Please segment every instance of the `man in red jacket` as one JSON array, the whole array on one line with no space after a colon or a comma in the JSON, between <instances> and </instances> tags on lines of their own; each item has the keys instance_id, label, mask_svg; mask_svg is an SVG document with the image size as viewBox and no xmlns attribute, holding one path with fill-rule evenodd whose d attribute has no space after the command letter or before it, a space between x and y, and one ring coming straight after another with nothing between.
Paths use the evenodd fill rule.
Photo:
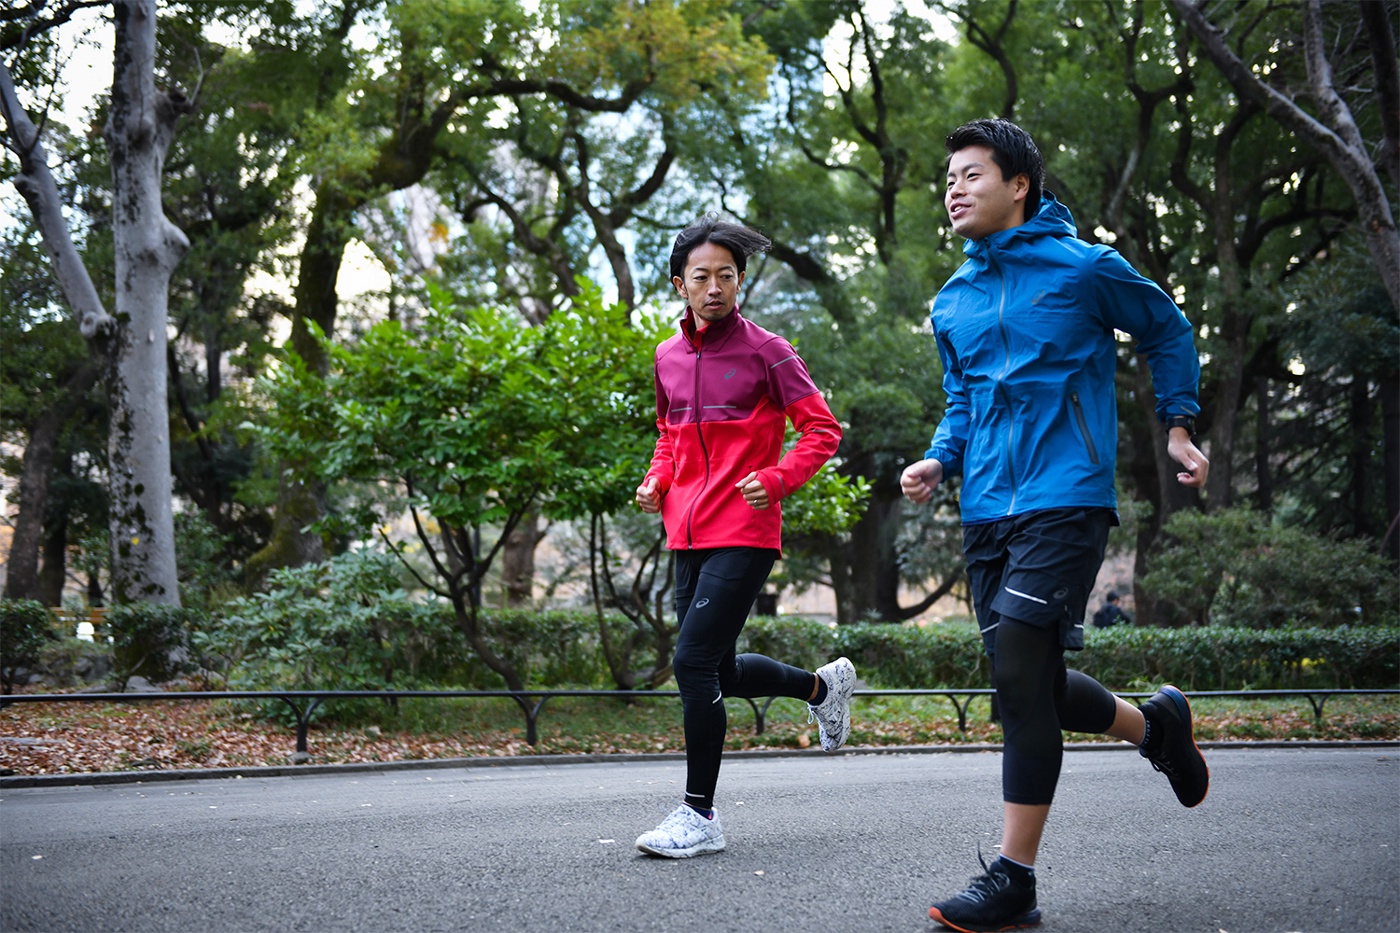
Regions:
<instances>
[{"instance_id":1,"label":"man in red jacket","mask_svg":"<svg viewBox=\"0 0 1400 933\"><path fill-rule=\"evenodd\" d=\"M844 656L812 673L757 654L736 655L736 641L781 549L781 500L809 480L836 451L842 431L790 342L744 319L735 303L749 256L772 245L763 235L709 215L677 236L670 259L672 282L687 305L677 334L658 346L655 359L658 440L648 472L636 492L636 503L645 513L661 513L676 564L675 604L680 627L672 666L682 700L687 756L685 801L656 828L637 838L638 850L663 857L683 858L722 850L726 843L713 801L727 724L723 697L784 696L807 700L825 751L835 751L845 742L850 730L849 704L855 681L854 667ZM795 447L783 456L783 439L789 418L801 436Z\"/></svg>"}]
</instances>

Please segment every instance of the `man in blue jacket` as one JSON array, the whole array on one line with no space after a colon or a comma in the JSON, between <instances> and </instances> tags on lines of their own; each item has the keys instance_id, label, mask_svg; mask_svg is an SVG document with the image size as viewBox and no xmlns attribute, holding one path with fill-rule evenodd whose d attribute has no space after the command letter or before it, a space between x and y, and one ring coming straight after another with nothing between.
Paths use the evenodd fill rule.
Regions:
<instances>
[{"instance_id":1,"label":"man in blue jacket","mask_svg":"<svg viewBox=\"0 0 1400 933\"><path fill-rule=\"evenodd\" d=\"M1171 298L1112 249L1080 240L1069 211L1042 187L1044 161L1029 134L1006 120L977 120L948 136L946 205L954 231L966 239L966 261L937 294L930 317L943 366L947 408L924 458L905 469L900 480L905 496L918 505L928 502L943 479L962 472L961 508L970 587L992 672L1004 732L1003 777L1004 824L1000 855L960 894L931 906L930 917L958 931L996 931L1038 924L1034 863L1060 772L1063 730L1107 734L1136 744L1156 769L1165 773L1183 806L1195 807L1208 792L1209 771L1193 739L1189 703L1178 688L1167 686L1138 708L1064 663L1063 651L1083 648L1083 619L1111 527L1118 524L1114 480L1118 428L1114 390L1118 331L1132 335L1150 367L1169 456L1180 465L1179 483L1204 487L1209 461L1193 443L1199 364L1189 323Z\"/></svg>"}]
</instances>

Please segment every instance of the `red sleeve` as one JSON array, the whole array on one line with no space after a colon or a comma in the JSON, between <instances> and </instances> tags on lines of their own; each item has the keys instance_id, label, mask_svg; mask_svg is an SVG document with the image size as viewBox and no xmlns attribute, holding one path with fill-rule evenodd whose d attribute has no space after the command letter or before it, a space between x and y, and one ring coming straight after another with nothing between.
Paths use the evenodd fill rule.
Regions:
<instances>
[{"instance_id":1,"label":"red sleeve","mask_svg":"<svg viewBox=\"0 0 1400 933\"><path fill-rule=\"evenodd\" d=\"M654 363L654 382L656 394L657 425L658 437L647 473L642 482L643 487L653 477L658 480L656 490L663 497L673 483L675 462L673 442L669 432L667 420L669 408L669 398L662 387L659 373Z\"/></svg>"},{"instance_id":2,"label":"red sleeve","mask_svg":"<svg viewBox=\"0 0 1400 933\"><path fill-rule=\"evenodd\" d=\"M674 476L674 458L672 442L665 417L657 418L657 424L659 435L647 473L642 482L643 487L652 477L657 480L656 492L664 496L671 486Z\"/></svg>"},{"instance_id":3,"label":"red sleeve","mask_svg":"<svg viewBox=\"0 0 1400 933\"><path fill-rule=\"evenodd\" d=\"M758 478L768 492L770 501L777 502L789 495L814 476L835 453L842 437L841 429L820 391L799 398L785 409L785 413L800 435L797 444L783 456L776 466L758 471Z\"/></svg>"}]
</instances>

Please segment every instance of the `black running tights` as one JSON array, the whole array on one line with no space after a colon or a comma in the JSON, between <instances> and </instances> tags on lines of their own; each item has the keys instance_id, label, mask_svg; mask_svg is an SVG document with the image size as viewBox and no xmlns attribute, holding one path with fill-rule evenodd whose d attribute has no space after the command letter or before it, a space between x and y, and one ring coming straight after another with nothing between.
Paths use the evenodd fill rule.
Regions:
<instances>
[{"instance_id":1,"label":"black running tights","mask_svg":"<svg viewBox=\"0 0 1400 933\"><path fill-rule=\"evenodd\" d=\"M1066 668L1056 629L1032 626L1002 615L996 634L996 648L992 658L993 677L1005 738L1003 760L1003 797L1009 803L1044 805L1052 803L1062 763L1063 749L1061 730L1095 734L1107 732L1116 714L1116 701L1112 693L1088 675Z\"/></svg>"},{"instance_id":2,"label":"black running tights","mask_svg":"<svg viewBox=\"0 0 1400 933\"><path fill-rule=\"evenodd\" d=\"M736 644L751 609L778 556L773 549L723 548L676 552L676 583L675 604L680 627L672 664L682 702L687 758L686 802L703 809L712 808L727 726L723 697L783 696L806 700L813 694L813 673L755 654L736 655Z\"/></svg>"}]
</instances>

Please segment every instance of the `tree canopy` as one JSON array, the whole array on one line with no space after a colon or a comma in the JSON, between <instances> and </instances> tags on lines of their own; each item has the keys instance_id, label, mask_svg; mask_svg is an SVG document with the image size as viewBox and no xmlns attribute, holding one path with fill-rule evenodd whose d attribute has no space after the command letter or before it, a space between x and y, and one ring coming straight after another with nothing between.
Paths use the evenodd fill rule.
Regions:
<instances>
[{"instance_id":1,"label":"tree canopy","mask_svg":"<svg viewBox=\"0 0 1400 933\"><path fill-rule=\"evenodd\" d=\"M246 570L250 587L274 567L321 561L384 520L388 504L415 508L443 569L467 611L486 570L475 532L494 549L522 527L527 552L557 523L625 510L652 434L644 397L656 322L676 315L664 262L674 233L711 209L762 230L775 245L750 265L744 314L792 338L845 428L833 509L815 494L792 514L813 519L788 535L787 580L832 587L841 621L910 619L961 585L955 483L927 516L905 509L897 476L926 447L944 404L927 308L963 255L941 207L946 133L971 117L1005 116L1028 128L1047 157L1047 187L1071 208L1084 239L1110 244L1176 298L1196 328L1203 365L1201 431L1213 468L1203 497L1172 483L1146 368L1127 341L1119 344L1119 487L1140 578L1172 536L1171 516L1250 507L1267 522L1237 524L1250 534L1278 525L1400 560L1400 324L1393 278L1397 184L1396 2L1265 4L948 0L920 4L791 0L540 0L159 3L153 6L151 84L164 102L143 187L145 253L130 227L131 158L117 134L133 92L119 80L72 126L52 108L85 15L107 30L148 7L128 1L37 0L0 13L0 87L6 102L0 247L0 427L13 528L6 595L60 595L52 576L92 566L89 592L143 599L89 553L143 484L121 484L123 416L115 361L133 280L125 256L144 256L163 348L138 366L167 426L168 505L205 517L218 547L201 558ZM350 249L371 256L389 291L349 301ZM1191 615L1138 591L1139 621L1190 622ZM579 416L582 435L542 427Z\"/></svg>"}]
</instances>

